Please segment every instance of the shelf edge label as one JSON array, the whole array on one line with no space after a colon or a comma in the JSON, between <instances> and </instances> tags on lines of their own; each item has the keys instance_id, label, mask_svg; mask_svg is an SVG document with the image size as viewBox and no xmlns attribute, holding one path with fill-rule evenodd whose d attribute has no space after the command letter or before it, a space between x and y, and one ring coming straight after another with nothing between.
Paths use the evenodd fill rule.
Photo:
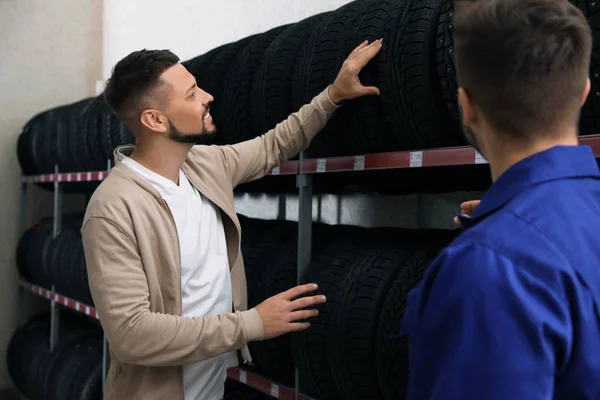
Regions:
<instances>
[{"instance_id":1,"label":"shelf edge label","mask_svg":"<svg viewBox=\"0 0 600 400\"><path fill-rule=\"evenodd\" d=\"M423 151L413 151L411 152L410 153L410 162L409 167L412 168L418 168L422 167L423 163Z\"/></svg>"},{"instance_id":2,"label":"shelf edge label","mask_svg":"<svg viewBox=\"0 0 600 400\"><path fill-rule=\"evenodd\" d=\"M355 156L354 159L354 167L353 167L355 171L361 171L365 169L365 156L363 155L359 156Z\"/></svg>"},{"instance_id":3,"label":"shelf edge label","mask_svg":"<svg viewBox=\"0 0 600 400\"><path fill-rule=\"evenodd\" d=\"M326 170L326 159L317 159L317 168L316 172L319 173L324 173Z\"/></svg>"}]
</instances>

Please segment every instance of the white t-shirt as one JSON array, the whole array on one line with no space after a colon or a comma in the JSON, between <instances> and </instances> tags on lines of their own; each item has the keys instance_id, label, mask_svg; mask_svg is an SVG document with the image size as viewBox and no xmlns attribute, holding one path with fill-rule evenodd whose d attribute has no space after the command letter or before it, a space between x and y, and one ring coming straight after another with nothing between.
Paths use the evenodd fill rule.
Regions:
<instances>
[{"instance_id":1,"label":"white t-shirt","mask_svg":"<svg viewBox=\"0 0 600 400\"><path fill-rule=\"evenodd\" d=\"M146 168L132 159L124 156L122 162L134 172L151 183L166 201L174 218L179 239L181 259L182 299L183 316L199 317L232 311L232 291L225 235L221 214L216 206L202 195L191 184L180 169L179 186L168 179ZM227 369L238 364L236 353L232 351L204 361L183 366L185 400L219 400L223 398Z\"/></svg>"}]
</instances>

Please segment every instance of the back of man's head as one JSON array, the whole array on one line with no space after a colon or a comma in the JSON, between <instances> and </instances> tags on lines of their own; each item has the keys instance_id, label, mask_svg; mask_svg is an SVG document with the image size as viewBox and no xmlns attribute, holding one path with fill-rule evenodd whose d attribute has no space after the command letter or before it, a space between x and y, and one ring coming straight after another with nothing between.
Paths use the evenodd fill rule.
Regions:
<instances>
[{"instance_id":1,"label":"back of man's head","mask_svg":"<svg viewBox=\"0 0 600 400\"><path fill-rule=\"evenodd\" d=\"M135 125L144 107L164 107L167 100L168 84L161 79L161 75L168 69L179 62L179 58L169 50L144 50L130 53L116 64L108 81L104 93L105 101L122 120L135 132Z\"/></svg>"},{"instance_id":2,"label":"back of man's head","mask_svg":"<svg viewBox=\"0 0 600 400\"><path fill-rule=\"evenodd\" d=\"M588 80L592 43L591 30L583 13L567 0L479 0L474 2L456 1L453 32L458 83L494 129L519 140L529 140L545 132L577 125L583 98Z\"/></svg>"}]
</instances>

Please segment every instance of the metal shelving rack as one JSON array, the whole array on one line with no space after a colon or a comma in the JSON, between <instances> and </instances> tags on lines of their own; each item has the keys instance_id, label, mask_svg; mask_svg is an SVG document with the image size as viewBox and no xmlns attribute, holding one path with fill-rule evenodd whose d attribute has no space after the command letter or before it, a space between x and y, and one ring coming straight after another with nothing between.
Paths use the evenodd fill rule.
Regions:
<instances>
[{"instance_id":1,"label":"metal shelving rack","mask_svg":"<svg viewBox=\"0 0 600 400\"><path fill-rule=\"evenodd\" d=\"M311 261L312 209L312 178L314 174L357 171L380 170L484 164L488 162L470 146L458 147L372 154L312 159L306 159L302 153L298 161L289 161L271 171L268 175L274 176L283 175L296 175L299 196L298 233L298 263L297 282L300 283L301 278ZM21 204L25 204L28 183L54 183L54 215L53 236L57 237L61 226L62 184L73 182L96 182L104 180L110 172L110 161L108 171L100 171L60 173L56 166L55 173L22 177ZM289 400L315 400L298 392L299 382L298 370L296 374L295 389L285 386L247 370L238 367L228 370L229 377L275 398ZM56 345L59 320L59 306L63 306L97 319L98 315L94 308L55 292L54 288L43 288L21 280L18 284L22 289L48 299L51 303L51 349ZM590 146L596 157L600 157L600 135L580 137L581 144ZM105 355L103 361L103 378L106 377L109 353L105 338ZM24 210L21 210L21 227L24 227Z\"/></svg>"}]
</instances>

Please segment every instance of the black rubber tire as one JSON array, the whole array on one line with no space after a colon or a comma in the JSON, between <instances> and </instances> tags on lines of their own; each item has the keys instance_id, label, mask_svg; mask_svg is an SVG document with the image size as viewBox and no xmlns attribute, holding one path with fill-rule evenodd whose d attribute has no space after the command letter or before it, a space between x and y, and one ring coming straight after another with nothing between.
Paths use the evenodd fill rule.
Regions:
<instances>
[{"instance_id":1,"label":"black rubber tire","mask_svg":"<svg viewBox=\"0 0 600 400\"><path fill-rule=\"evenodd\" d=\"M340 302L334 313L331 335L338 339L332 342L331 367L335 384L344 399L381 399L381 392L377 381L375 341L380 313L387 294L396 276L413 253L412 248L376 247L372 248L362 257L356 259L341 285Z\"/></svg>"},{"instance_id":2,"label":"black rubber tire","mask_svg":"<svg viewBox=\"0 0 600 400\"><path fill-rule=\"evenodd\" d=\"M377 376L384 400L401 400L406 398L408 382L408 343L406 338L395 339L391 337L399 332L406 305L406 299L409 291L418 286L428 266L436 254L430 250L419 250L408 260L394 281L388 293L380 314L375 343L376 347L377 370Z\"/></svg>"},{"instance_id":3,"label":"black rubber tire","mask_svg":"<svg viewBox=\"0 0 600 400\"><path fill-rule=\"evenodd\" d=\"M324 12L310 17L291 25L276 38L266 50L259 68L256 73L252 84L251 97L253 129L255 133L261 134L266 132L288 117L292 112L297 111L292 108L291 97L291 83L297 56L312 33L330 13Z\"/></svg>"},{"instance_id":4,"label":"black rubber tire","mask_svg":"<svg viewBox=\"0 0 600 400\"><path fill-rule=\"evenodd\" d=\"M222 108L225 117L221 123L226 136L235 143L251 139L263 133L254 130L252 124L251 92L254 76L259 67L266 50L270 45L290 25L284 25L272 29L255 37L236 58L225 78L222 94L223 99Z\"/></svg>"},{"instance_id":5,"label":"black rubber tire","mask_svg":"<svg viewBox=\"0 0 600 400\"><path fill-rule=\"evenodd\" d=\"M234 61L243 50L257 35L252 35L234 42L224 45L221 50L209 64L199 84L202 89L213 96L214 100L210 107L210 112L213 119L213 123L217 129L217 133L215 139L215 144L219 145L230 144L234 141L227 136L225 129L223 125L225 117L223 98L222 94L226 76Z\"/></svg>"},{"instance_id":6,"label":"black rubber tire","mask_svg":"<svg viewBox=\"0 0 600 400\"><path fill-rule=\"evenodd\" d=\"M408 149L442 147L454 145L456 134L448 131L449 113L441 99L439 81L437 74L436 55L438 24L442 10L443 2L439 0L424 0L413 2L408 12L406 26L398 44L397 63L401 66L399 71L401 87L400 95L405 111L406 122L405 126Z\"/></svg>"},{"instance_id":7,"label":"black rubber tire","mask_svg":"<svg viewBox=\"0 0 600 400\"><path fill-rule=\"evenodd\" d=\"M255 290L249 304L254 306L271 297L297 286L298 237L295 233L277 250L271 255L264 266ZM256 365L274 380L288 386L294 386L295 365L293 355L290 335L284 335L273 339L250 343ZM319 256L323 248L327 247L335 236L332 234L332 230L329 226L321 224L314 224L312 235L312 248L313 259Z\"/></svg>"},{"instance_id":8,"label":"black rubber tire","mask_svg":"<svg viewBox=\"0 0 600 400\"><path fill-rule=\"evenodd\" d=\"M292 348L295 363L299 372L302 390L322 400L337 399L342 398L334 382L330 360L333 341L339 340L331 335L334 313L337 308L343 300L340 296L341 283L348 272L355 259L360 258L365 251L365 246L358 237L342 236L329 246L321 255L316 258L301 281L319 284L318 290L313 294L324 294L327 298L327 302L317 307L320 315L310 320L311 325L308 330L291 334Z\"/></svg>"},{"instance_id":9,"label":"black rubber tire","mask_svg":"<svg viewBox=\"0 0 600 400\"><path fill-rule=\"evenodd\" d=\"M32 236L31 247L27 255L27 268L31 279L31 283L48 288L50 283L44 269L44 265L47 255L45 252L49 248L48 244L52 241L52 222L36 225L33 232L35 232Z\"/></svg>"},{"instance_id":10,"label":"black rubber tire","mask_svg":"<svg viewBox=\"0 0 600 400\"><path fill-rule=\"evenodd\" d=\"M70 352L85 360L85 364L81 367L77 369L70 375L69 392L69 400L100 400L102 397L102 370L103 344L102 337L97 337L86 341ZM68 375L66 370L63 375Z\"/></svg>"},{"instance_id":11,"label":"black rubber tire","mask_svg":"<svg viewBox=\"0 0 600 400\"><path fill-rule=\"evenodd\" d=\"M587 99L582 109L579 126L580 134L585 135L600 134L600 2L596 1L592 2L584 0L570 0L570 2L576 5L583 12L587 19L592 30L593 42L590 70L591 89Z\"/></svg>"},{"instance_id":12,"label":"black rubber tire","mask_svg":"<svg viewBox=\"0 0 600 400\"><path fill-rule=\"evenodd\" d=\"M397 141L391 133L383 112L383 107L380 96L369 95L348 101L339 111L342 126L342 130L337 136L343 135L346 145L344 146L347 154L360 154L393 151L399 148ZM365 40L371 42L383 37L394 6L392 0L368 0L361 3L361 8L347 26L347 33L343 48L339 54L337 64L339 68L355 47ZM381 55L378 55L362 69L359 78L363 85L380 87L379 68ZM327 138L323 138L327 149L339 147L339 143L334 143ZM350 148L347 139L351 136L355 138L355 148Z\"/></svg>"},{"instance_id":13,"label":"black rubber tire","mask_svg":"<svg viewBox=\"0 0 600 400\"><path fill-rule=\"evenodd\" d=\"M250 302L248 307L254 307L253 300L261 297L261 294L256 295L258 288L260 276L269 263L274 253L283 246L283 244L295 237L297 231L297 227L293 222L287 221L274 221L265 222L258 232L254 233L254 240L242 242L242 251L246 274L248 298Z\"/></svg>"},{"instance_id":14,"label":"black rubber tire","mask_svg":"<svg viewBox=\"0 0 600 400\"><path fill-rule=\"evenodd\" d=\"M444 107L449 116L448 133L454 136L455 141L453 145L467 145L467 141L461 133L462 128L458 100L458 86L454 58L454 50L452 34L452 20L454 9L453 0L442 0L443 2L439 20L436 41L436 58L437 72L442 99L444 103Z\"/></svg>"}]
</instances>

